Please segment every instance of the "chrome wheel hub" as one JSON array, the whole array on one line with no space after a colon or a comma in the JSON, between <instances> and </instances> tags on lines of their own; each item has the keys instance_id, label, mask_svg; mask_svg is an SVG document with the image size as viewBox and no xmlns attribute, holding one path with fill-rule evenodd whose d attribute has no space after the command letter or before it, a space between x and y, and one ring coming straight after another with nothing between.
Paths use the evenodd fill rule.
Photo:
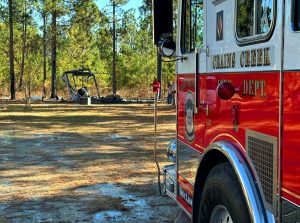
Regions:
<instances>
[{"instance_id":1,"label":"chrome wheel hub","mask_svg":"<svg viewBox=\"0 0 300 223\"><path fill-rule=\"evenodd\" d=\"M209 223L233 223L233 222L229 213L227 209L222 205L217 205L212 212Z\"/></svg>"}]
</instances>

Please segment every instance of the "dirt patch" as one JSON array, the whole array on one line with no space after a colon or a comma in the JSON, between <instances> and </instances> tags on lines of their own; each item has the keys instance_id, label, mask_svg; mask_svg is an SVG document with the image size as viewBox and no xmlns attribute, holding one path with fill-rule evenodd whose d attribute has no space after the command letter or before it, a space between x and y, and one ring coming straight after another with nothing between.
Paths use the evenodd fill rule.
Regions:
<instances>
[{"instance_id":1,"label":"dirt patch","mask_svg":"<svg viewBox=\"0 0 300 223\"><path fill-rule=\"evenodd\" d=\"M174 201L168 198L162 198L158 195L156 178L156 168L153 158L153 107L147 104L113 105L98 105L88 106L72 104L41 104L32 104L32 111L24 110L24 105L16 104L0 104L1 115L0 120L0 222L102 222L173 222L178 209ZM160 104L159 109L158 144L160 160L165 164L164 154L165 148L170 139L175 136L175 109Z\"/></svg>"}]
</instances>

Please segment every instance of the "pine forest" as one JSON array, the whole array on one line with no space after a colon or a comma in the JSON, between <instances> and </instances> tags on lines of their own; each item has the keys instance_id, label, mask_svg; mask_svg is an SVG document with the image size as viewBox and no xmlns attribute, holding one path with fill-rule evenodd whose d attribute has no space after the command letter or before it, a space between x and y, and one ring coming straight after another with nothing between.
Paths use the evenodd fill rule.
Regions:
<instances>
[{"instance_id":1,"label":"pine forest","mask_svg":"<svg viewBox=\"0 0 300 223\"><path fill-rule=\"evenodd\" d=\"M126 97L151 97L151 91L150 86L157 74L157 49L153 44L152 35L151 0L143 0L143 4L139 8L125 10L123 6L127 4L128 0L111 0L105 7L99 8L96 1L88 0L0 0L0 97L12 99L22 99L32 95L40 95L45 98L66 97L66 87L61 77L65 71L89 68L95 75L98 83L101 95L110 95L113 90L112 76L114 72L116 76L115 86L117 94ZM162 83L165 88L169 82L174 81L174 63L164 63L162 69ZM87 83L93 92L95 90L93 84Z\"/></svg>"}]
</instances>

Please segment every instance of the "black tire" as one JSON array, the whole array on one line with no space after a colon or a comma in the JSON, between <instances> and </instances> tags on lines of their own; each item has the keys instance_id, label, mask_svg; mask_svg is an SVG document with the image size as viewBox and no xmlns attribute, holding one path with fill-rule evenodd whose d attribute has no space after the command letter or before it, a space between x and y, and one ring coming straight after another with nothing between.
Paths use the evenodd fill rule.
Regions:
<instances>
[{"instance_id":1,"label":"black tire","mask_svg":"<svg viewBox=\"0 0 300 223\"><path fill-rule=\"evenodd\" d=\"M216 216L215 211L225 206L225 209L230 216L230 218L226 217L225 220L218 220L218 222L248 223L251 223L250 219L248 209L238 180L234 171L229 163L221 163L214 167L210 172L206 180L201 197L198 215L198 223L209 223L212 217L212 213L214 212L213 216Z\"/></svg>"}]
</instances>

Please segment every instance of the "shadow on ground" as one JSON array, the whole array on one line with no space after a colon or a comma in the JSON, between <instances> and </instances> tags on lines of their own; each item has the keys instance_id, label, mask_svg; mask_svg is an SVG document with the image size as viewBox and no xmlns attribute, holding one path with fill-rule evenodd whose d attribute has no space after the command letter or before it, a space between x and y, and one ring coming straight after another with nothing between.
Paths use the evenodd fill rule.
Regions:
<instances>
[{"instance_id":1,"label":"shadow on ground","mask_svg":"<svg viewBox=\"0 0 300 223\"><path fill-rule=\"evenodd\" d=\"M178 211L176 204L170 198L162 198L158 195L156 179L156 169L153 160L153 108L148 105L102 105L90 107L67 104L43 104L33 105L33 111L24 111L22 105L12 105L0 104L0 110L4 111L0 119L0 222L102 222L173 222ZM160 156L160 160L165 162L163 153L165 146L175 134L175 110L160 108L159 113L158 143Z\"/></svg>"}]
</instances>

